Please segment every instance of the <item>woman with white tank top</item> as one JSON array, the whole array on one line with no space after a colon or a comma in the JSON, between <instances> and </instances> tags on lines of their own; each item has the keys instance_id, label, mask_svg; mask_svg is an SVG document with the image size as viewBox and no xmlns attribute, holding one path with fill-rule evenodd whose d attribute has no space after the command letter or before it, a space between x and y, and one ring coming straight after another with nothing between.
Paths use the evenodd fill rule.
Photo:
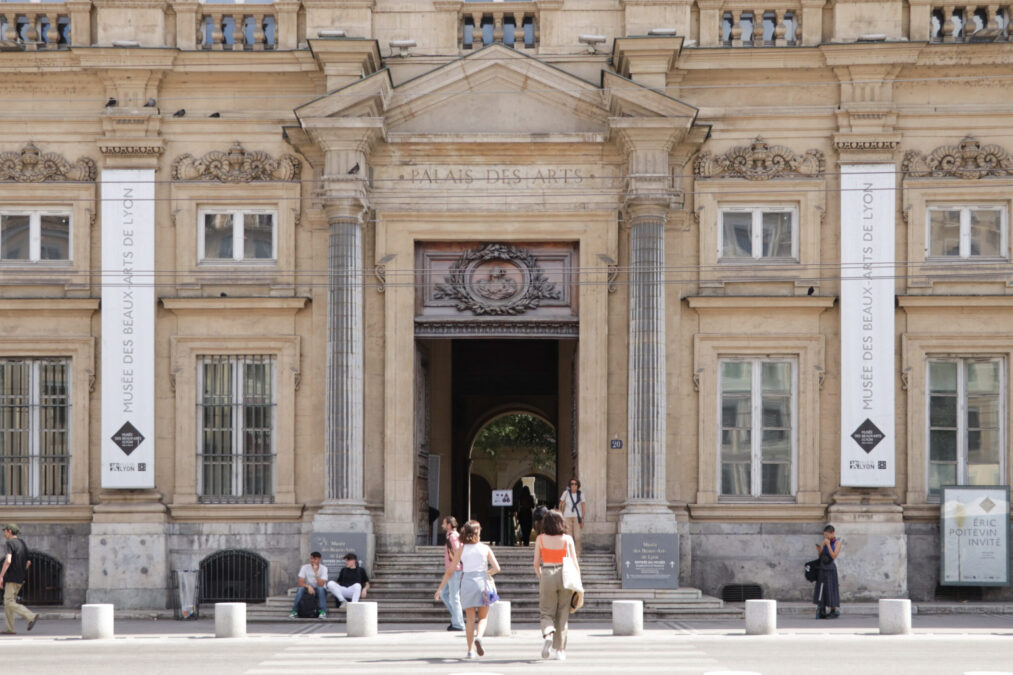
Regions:
<instances>
[{"instance_id":1,"label":"woman with white tank top","mask_svg":"<svg viewBox=\"0 0 1013 675\"><path fill-rule=\"evenodd\" d=\"M467 658L471 659L485 654L481 640L485 632L489 608L486 595L486 579L500 572L500 567L490 547L480 542L481 526L477 521L469 520L461 527L461 539L463 546L458 549L451 564L447 568L434 597L437 601L453 570L461 563L463 568L460 593L461 605L466 614Z\"/></svg>"}]
</instances>

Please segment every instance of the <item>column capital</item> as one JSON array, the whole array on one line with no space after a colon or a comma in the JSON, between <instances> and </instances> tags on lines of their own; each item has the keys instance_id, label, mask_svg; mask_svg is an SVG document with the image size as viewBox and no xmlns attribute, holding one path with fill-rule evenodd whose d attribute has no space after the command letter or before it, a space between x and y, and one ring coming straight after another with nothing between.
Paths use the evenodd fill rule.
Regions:
<instances>
[{"instance_id":1,"label":"column capital","mask_svg":"<svg viewBox=\"0 0 1013 675\"><path fill-rule=\"evenodd\" d=\"M630 195L626 200L623 206L627 219L632 227L642 221L648 220L664 222L667 218L669 210L678 206L672 203L677 200L675 191L661 191L656 193Z\"/></svg>"},{"instance_id":2,"label":"column capital","mask_svg":"<svg viewBox=\"0 0 1013 675\"><path fill-rule=\"evenodd\" d=\"M353 222L361 226L363 222L363 216L369 207L368 201L365 197L364 189L362 198L354 196L342 196L334 198L327 194L324 195L323 208L329 224Z\"/></svg>"}]
</instances>

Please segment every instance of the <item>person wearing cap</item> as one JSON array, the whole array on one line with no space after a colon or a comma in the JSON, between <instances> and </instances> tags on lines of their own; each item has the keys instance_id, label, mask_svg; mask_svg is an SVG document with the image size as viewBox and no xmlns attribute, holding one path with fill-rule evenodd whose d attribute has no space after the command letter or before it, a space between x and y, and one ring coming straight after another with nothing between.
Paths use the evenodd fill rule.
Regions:
<instances>
[{"instance_id":1,"label":"person wearing cap","mask_svg":"<svg viewBox=\"0 0 1013 675\"><path fill-rule=\"evenodd\" d=\"M18 594L26 579L27 570L30 565L27 546L18 538L19 528L15 523L4 524L3 533L5 540L5 555L3 564L0 570L0 587L4 592L5 628L1 634L14 634L14 617L16 613L27 621L27 630L32 630L38 619L38 614L34 614L27 608L17 602Z\"/></svg>"}]
</instances>

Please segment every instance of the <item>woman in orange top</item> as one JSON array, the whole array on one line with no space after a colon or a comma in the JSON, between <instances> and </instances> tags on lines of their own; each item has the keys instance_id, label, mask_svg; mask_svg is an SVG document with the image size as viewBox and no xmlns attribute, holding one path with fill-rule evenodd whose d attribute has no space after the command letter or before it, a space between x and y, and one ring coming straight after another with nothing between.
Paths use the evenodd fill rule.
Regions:
<instances>
[{"instance_id":1,"label":"woman in orange top","mask_svg":"<svg viewBox=\"0 0 1013 675\"><path fill-rule=\"evenodd\" d=\"M564 588L562 580L562 564L565 557L569 556L579 570L573 540L565 531L563 516L558 510L548 511L543 520L542 534L537 537L534 555L534 570L539 579L539 607L541 628L544 641L541 654L542 658L549 658L554 652L556 660L566 660L565 652L567 636L567 627L573 591Z\"/></svg>"}]
</instances>

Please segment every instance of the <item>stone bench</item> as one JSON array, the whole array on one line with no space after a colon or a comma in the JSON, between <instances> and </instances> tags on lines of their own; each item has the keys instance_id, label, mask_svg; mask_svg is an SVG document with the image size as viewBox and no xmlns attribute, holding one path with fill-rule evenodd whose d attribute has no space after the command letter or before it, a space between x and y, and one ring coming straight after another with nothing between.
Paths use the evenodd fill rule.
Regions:
<instances>
[{"instance_id":1,"label":"stone bench","mask_svg":"<svg viewBox=\"0 0 1013 675\"><path fill-rule=\"evenodd\" d=\"M215 638L221 638L247 637L246 611L246 603L215 603Z\"/></svg>"},{"instance_id":2,"label":"stone bench","mask_svg":"<svg viewBox=\"0 0 1013 675\"><path fill-rule=\"evenodd\" d=\"M777 609L775 600L751 599L745 601L745 626L747 635L772 635L777 633Z\"/></svg>"},{"instance_id":3,"label":"stone bench","mask_svg":"<svg viewBox=\"0 0 1013 675\"><path fill-rule=\"evenodd\" d=\"M86 604L81 606L81 635L83 639L110 639L114 637L114 604Z\"/></svg>"},{"instance_id":4,"label":"stone bench","mask_svg":"<svg viewBox=\"0 0 1013 675\"><path fill-rule=\"evenodd\" d=\"M612 612L613 634L619 636L641 635L643 631L643 600L614 600L612 604Z\"/></svg>"}]
</instances>

